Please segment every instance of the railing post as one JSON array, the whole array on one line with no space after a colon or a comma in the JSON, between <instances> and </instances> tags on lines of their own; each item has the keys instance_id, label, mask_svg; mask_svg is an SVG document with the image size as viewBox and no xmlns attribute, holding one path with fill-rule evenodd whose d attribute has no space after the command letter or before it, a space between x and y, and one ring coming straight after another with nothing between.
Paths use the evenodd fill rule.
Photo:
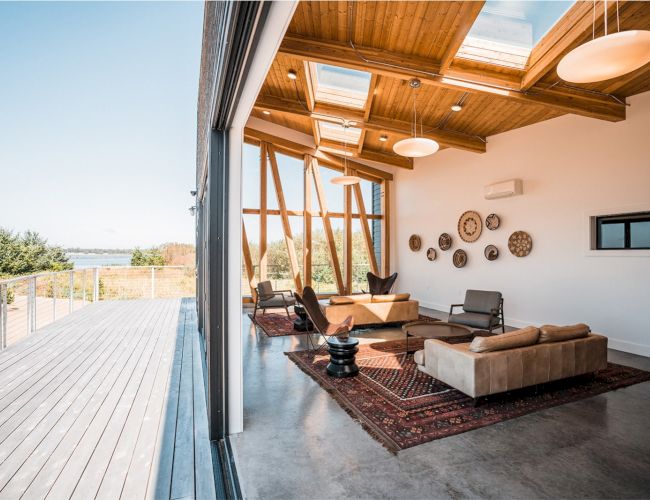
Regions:
<instances>
[{"instance_id":1,"label":"railing post","mask_svg":"<svg viewBox=\"0 0 650 500\"><path fill-rule=\"evenodd\" d=\"M34 332L34 315L35 309L34 305L35 299L35 295L34 291L35 287L35 278L31 278L28 283L27 294L27 307L28 317L27 334L29 335Z\"/></svg>"},{"instance_id":2,"label":"railing post","mask_svg":"<svg viewBox=\"0 0 650 500\"><path fill-rule=\"evenodd\" d=\"M151 297L152 299L155 298L155 267L153 266L151 266Z\"/></svg>"},{"instance_id":3,"label":"railing post","mask_svg":"<svg viewBox=\"0 0 650 500\"><path fill-rule=\"evenodd\" d=\"M52 279L51 283L52 285L53 305L53 321L56 321L56 293L57 295L56 278L55 280L56 275L52 273Z\"/></svg>"},{"instance_id":4,"label":"railing post","mask_svg":"<svg viewBox=\"0 0 650 500\"><path fill-rule=\"evenodd\" d=\"M86 271L84 268L83 272L82 281L82 305L85 306L86 304Z\"/></svg>"},{"instance_id":5,"label":"railing post","mask_svg":"<svg viewBox=\"0 0 650 500\"><path fill-rule=\"evenodd\" d=\"M73 309L74 287L74 271L71 270L69 273L69 313L73 313Z\"/></svg>"},{"instance_id":6,"label":"railing post","mask_svg":"<svg viewBox=\"0 0 650 500\"><path fill-rule=\"evenodd\" d=\"M99 299L99 269L94 267L93 272L93 302L97 302Z\"/></svg>"},{"instance_id":7,"label":"railing post","mask_svg":"<svg viewBox=\"0 0 650 500\"><path fill-rule=\"evenodd\" d=\"M7 301L7 285L3 283L0 287L0 349L5 349L7 345L7 318L8 314Z\"/></svg>"}]
</instances>

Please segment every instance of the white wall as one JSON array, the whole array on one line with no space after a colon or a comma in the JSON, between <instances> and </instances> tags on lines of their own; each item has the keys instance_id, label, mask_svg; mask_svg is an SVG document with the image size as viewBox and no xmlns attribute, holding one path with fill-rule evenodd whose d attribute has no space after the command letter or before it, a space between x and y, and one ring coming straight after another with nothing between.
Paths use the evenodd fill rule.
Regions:
<instances>
[{"instance_id":1,"label":"white wall","mask_svg":"<svg viewBox=\"0 0 650 500\"><path fill-rule=\"evenodd\" d=\"M650 210L650 96L650 92L629 99L627 119L619 124L574 116L565 116L488 138L487 154L479 154L447 149L431 157L416 160L414 171L399 170L395 182L396 200L394 224L396 245L395 270L400 273L399 291L410 291L424 306L447 310L451 303L462 303L466 288L501 290L504 295L506 322L513 325L586 322L596 331L607 334L612 348L650 356L650 251L595 257L588 249L588 214L595 212L615 213L624 208ZM485 229L476 243L463 243L456 229L459 216L466 210L477 210L483 218L494 212L501 217L501 225L495 232ZM512 178L523 178L524 195L489 202L483 198L483 185ZM525 258L514 257L507 249L508 236L515 230L526 230L533 238L533 252ZM469 259L467 266L457 270L452 263L452 253L457 248L466 249ZM442 253L437 246L438 236L445 231L455 239L451 250ZM424 249L415 254L408 249L408 238L414 233L422 236ZM495 243L501 253L496 261L488 262L483 255L484 246ZM433 263L426 259L426 248L434 246L439 256ZM473 112L470 105L461 112Z\"/></svg>"}]
</instances>

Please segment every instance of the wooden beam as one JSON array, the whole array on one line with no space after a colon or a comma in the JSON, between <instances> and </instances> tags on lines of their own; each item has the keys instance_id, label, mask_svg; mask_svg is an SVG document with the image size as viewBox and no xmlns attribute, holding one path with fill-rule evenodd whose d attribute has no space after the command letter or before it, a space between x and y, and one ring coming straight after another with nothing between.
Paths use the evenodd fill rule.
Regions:
<instances>
[{"instance_id":1,"label":"wooden beam","mask_svg":"<svg viewBox=\"0 0 650 500\"><path fill-rule=\"evenodd\" d=\"M445 52L440 62L440 73L445 74L452 62L484 5L485 1L472 1L470 2L463 2L461 6L458 14L454 19L454 24L452 30L453 33L451 39L447 45Z\"/></svg>"},{"instance_id":2,"label":"wooden beam","mask_svg":"<svg viewBox=\"0 0 650 500\"><path fill-rule=\"evenodd\" d=\"M619 121L625 119L625 106L610 99L605 99L586 93L582 93L567 97L561 93L547 90L528 93L467 81L441 75L439 65L430 61L422 62L420 58L364 48L355 50L345 43L314 39L293 35L286 35L280 48L280 53L296 58L367 71L395 78L406 80L416 77L424 84L473 93L489 95L514 102L543 105L553 110L611 121Z\"/></svg>"},{"instance_id":3,"label":"wooden beam","mask_svg":"<svg viewBox=\"0 0 650 500\"><path fill-rule=\"evenodd\" d=\"M352 233L352 185L343 185L344 195L344 233L343 246L344 252L345 288L346 294L352 294L352 280L353 276L352 257L353 246ZM354 175L354 171L348 167L344 172L344 175Z\"/></svg>"},{"instance_id":4,"label":"wooden beam","mask_svg":"<svg viewBox=\"0 0 650 500\"><path fill-rule=\"evenodd\" d=\"M251 255L250 248L247 236L245 225L242 218L242 246L245 268L247 276L248 281L253 299L255 300L257 293L255 287L255 281L254 270Z\"/></svg>"},{"instance_id":5,"label":"wooden beam","mask_svg":"<svg viewBox=\"0 0 650 500\"><path fill-rule=\"evenodd\" d=\"M390 202L390 181L383 181L381 188L381 202L383 219L382 220L382 246L381 259L382 263L381 265L384 278L390 275L390 211L391 207Z\"/></svg>"},{"instance_id":6,"label":"wooden beam","mask_svg":"<svg viewBox=\"0 0 650 500\"><path fill-rule=\"evenodd\" d=\"M273 145L274 149L279 149L297 155L308 155L312 156L321 162L336 170L343 171L344 162L342 158L332 154L326 153L315 148L291 141L287 139L246 127L244 132L246 140L259 141L264 141ZM351 167L358 171L359 176L375 182L385 180L392 180L393 176L391 173L353 161L347 160Z\"/></svg>"},{"instance_id":7,"label":"wooden beam","mask_svg":"<svg viewBox=\"0 0 650 500\"><path fill-rule=\"evenodd\" d=\"M313 158L309 155L305 155L304 160L303 187L304 198L303 229L303 276L305 286L312 286L312 195L312 183L311 181L312 175L311 171Z\"/></svg>"},{"instance_id":8,"label":"wooden beam","mask_svg":"<svg viewBox=\"0 0 650 500\"><path fill-rule=\"evenodd\" d=\"M302 210L293 210L287 209L287 216L295 216L302 217L306 211ZM260 215L260 209L244 208L242 210L242 214L256 215ZM341 212L328 212L329 218L343 218L344 214ZM382 215L376 214L367 214L367 218L370 220L378 220L382 218ZM267 211L267 215L281 215L280 210L268 209ZM311 210L310 213L311 217L321 217L322 215L319 210ZM356 219L360 218L358 214L353 213L352 217ZM377 182L376 180L371 182Z\"/></svg>"},{"instance_id":9,"label":"wooden beam","mask_svg":"<svg viewBox=\"0 0 650 500\"><path fill-rule=\"evenodd\" d=\"M557 66L562 57L571 50L591 38L593 28L594 2L576 2L556 24L553 28L533 49L530 54L528 67L521 84L521 88L525 90L530 88ZM599 28L604 19L604 7L596 8L596 27ZM608 15L616 12L617 2L609 2Z\"/></svg>"},{"instance_id":10,"label":"wooden beam","mask_svg":"<svg viewBox=\"0 0 650 500\"><path fill-rule=\"evenodd\" d=\"M259 248L260 281L267 281L267 264L268 260L267 251L267 185L268 159L267 144L261 141L260 148L260 199Z\"/></svg>"},{"instance_id":11,"label":"wooden beam","mask_svg":"<svg viewBox=\"0 0 650 500\"><path fill-rule=\"evenodd\" d=\"M344 294L344 289L343 280L332 229L327 208L327 200L320 173L320 167L316 158L312 158L312 173L317 196L322 216L322 221L325 234L328 245L331 265L334 271L337 289L339 294Z\"/></svg>"},{"instance_id":12,"label":"wooden beam","mask_svg":"<svg viewBox=\"0 0 650 500\"><path fill-rule=\"evenodd\" d=\"M360 111L347 109L330 105L326 106L317 103L312 112L306 110L298 101L274 96L259 96L254 108L261 110L268 110L284 115L305 117L323 121L338 123L343 119L356 122L356 126L363 129L381 132L390 132L406 138L412 134L412 123L396 120L392 118L375 116L366 119ZM435 140L445 147L449 147L482 153L486 151L486 143L484 138L464 134L439 128L430 124L424 124L423 128L427 131L424 136Z\"/></svg>"},{"instance_id":13,"label":"wooden beam","mask_svg":"<svg viewBox=\"0 0 650 500\"><path fill-rule=\"evenodd\" d=\"M357 151L354 146L348 145L347 154L355 158L391 165L410 170L413 170L413 161L409 158L400 156L392 152L377 151L365 149L361 152ZM319 151L342 155L346 154L344 144L335 141L322 139L319 147ZM348 164L350 164L350 159L348 156Z\"/></svg>"},{"instance_id":14,"label":"wooden beam","mask_svg":"<svg viewBox=\"0 0 650 500\"><path fill-rule=\"evenodd\" d=\"M379 275L376 257L374 250L374 246L372 238L372 234L369 225L364 202L360 185L356 183L353 187L358 211L360 216L360 221L368 255L371 270L375 275Z\"/></svg>"},{"instance_id":15,"label":"wooden beam","mask_svg":"<svg viewBox=\"0 0 650 500\"><path fill-rule=\"evenodd\" d=\"M276 158L273 146L267 144L267 147L270 163L278 204L281 214L282 225L289 258L290 265L296 290L301 294L303 289L300 274L299 266L297 257L291 228L288 216Z\"/></svg>"}]
</instances>

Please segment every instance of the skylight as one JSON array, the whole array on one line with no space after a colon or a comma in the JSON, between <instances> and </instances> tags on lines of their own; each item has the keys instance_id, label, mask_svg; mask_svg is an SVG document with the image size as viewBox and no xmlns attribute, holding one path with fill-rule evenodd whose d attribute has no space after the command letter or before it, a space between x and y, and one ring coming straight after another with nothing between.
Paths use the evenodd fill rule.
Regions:
<instances>
[{"instance_id":1,"label":"skylight","mask_svg":"<svg viewBox=\"0 0 650 500\"><path fill-rule=\"evenodd\" d=\"M365 105L367 99L371 77L371 73L341 67L317 63L310 63L310 70L314 97L317 102L324 102L353 108L362 109Z\"/></svg>"},{"instance_id":2,"label":"skylight","mask_svg":"<svg viewBox=\"0 0 650 500\"><path fill-rule=\"evenodd\" d=\"M462 58L519 69L524 69L532 49L568 10L576 2L570 1L515 1L487 0L456 56Z\"/></svg>"},{"instance_id":3,"label":"skylight","mask_svg":"<svg viewBox=\"0 0 650 500\"><path fill-rule=\"evenodd\" d=\"M348 145L358 145L361 134L361 129L356 127L349 127L346 129L340 124L322 121L318 121L321 138L336 141L342 143L347 142Z\"/></svg>"}]
</instances>

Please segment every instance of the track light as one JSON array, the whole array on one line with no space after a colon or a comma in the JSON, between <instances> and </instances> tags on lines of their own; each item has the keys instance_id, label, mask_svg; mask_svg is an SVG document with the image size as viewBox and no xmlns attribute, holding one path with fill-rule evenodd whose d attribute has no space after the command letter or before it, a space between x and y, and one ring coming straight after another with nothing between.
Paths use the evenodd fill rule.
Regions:
<instances>
[{"instance_id":1,"label":"track light","mask_svg":"<svg viewBox=\"0 0 650 500\"><path fill-rule=\"evenodd\" d=\"M292 80L296 80L297 78L297 74L295 70L289 70L287 74L288 78Z\"/></svg>"},{"instance_id":2,"label":"track light","mask_svg":"<svg viewBox=\"0 0 650 500\"><path fill-rule=\"evenodd\" d=\"M271 112L268 110L263 110L262 112L263 114L269 116L267 115L271 115Z\"/></svg>"},{"instance_id":3,"label":"track light","mask_svg":"<svg viewBox=\"0 0 650 500\"><path fill-rule=\"evenodd\" d=\"M451 110L454 112L458 112L462 110L462 106L459 104L455 104L451 106Z\"/></svg>"},{"instance_id":4,"label":"track light","mask_svg":"<svg viewBox=\"0 0 650 500\"><path fill-rule=\"evenodd\" d=\"M380 141L382 142L386 142L388 140L388 136L386 135L381 135L379 138Z\"/></svg>"}]
</instances>

